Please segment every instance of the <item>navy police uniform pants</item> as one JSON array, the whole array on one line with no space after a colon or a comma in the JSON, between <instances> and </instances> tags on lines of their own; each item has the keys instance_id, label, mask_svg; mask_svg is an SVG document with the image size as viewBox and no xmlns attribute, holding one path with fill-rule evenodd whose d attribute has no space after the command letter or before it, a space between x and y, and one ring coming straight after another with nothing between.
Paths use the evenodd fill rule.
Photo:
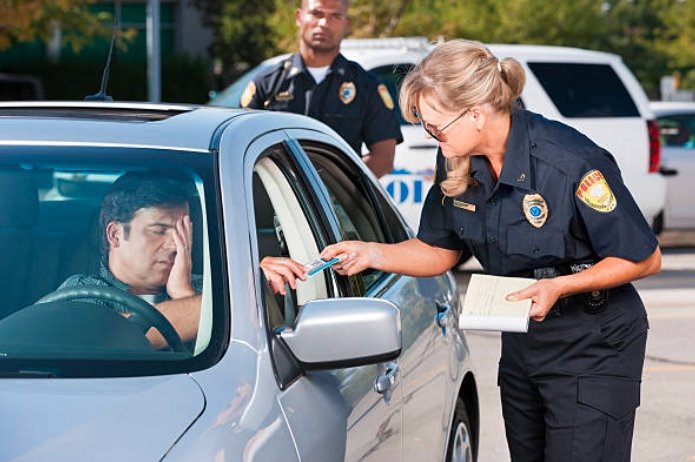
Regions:
<instances>
[{"instance_id":1,"label":"navy police uniform pants","mask_svg":"<svg viewBox=\"0 0 695 462\"><path fill-rule=\"evenodd\" d=\"M605 309L596 315L583 310L581 295L559 302L542 323L531 321L527 334L503 333L498 383L500 388L507 440L513 462L543 461L548 462L621 462L630 460L632 436L636 409L639 405L641 374L644 360L648 325L644 307L633 286L629 284L609 291Z\"/></svg>"}]
</instances>

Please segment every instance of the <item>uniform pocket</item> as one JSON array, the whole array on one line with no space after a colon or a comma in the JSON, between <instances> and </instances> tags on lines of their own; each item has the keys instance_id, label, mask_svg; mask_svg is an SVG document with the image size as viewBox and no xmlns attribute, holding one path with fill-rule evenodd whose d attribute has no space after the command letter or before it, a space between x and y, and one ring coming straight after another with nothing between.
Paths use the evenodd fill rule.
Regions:
<instances>
[{"instance_id":1,"label":"uniform pocket","mask_svg":"<svg viewBox=\"0 0 695 462\"><path fill-rule=\"evenodd\" d=\"M604 376L600 377L585 376L578 379L578 394L577 401L580 403L602 412L616 419L621 419L635 410L640 405L640 382L629 378Z\"/></svg>"},{"instance_id":2,"label":"uniform pocket","mask_svg":"<svg viewBox=\"0 0 695 462\"><path fill-rule=\"evenodd\" d=\"M519 255L531 257L535 260L547 257L559 258L564 259L566 251L564 234L559 232L551 232L540 230L519 230L514 227L510 227L507 232L507 255Z\"/></svg>"}]
</instances>

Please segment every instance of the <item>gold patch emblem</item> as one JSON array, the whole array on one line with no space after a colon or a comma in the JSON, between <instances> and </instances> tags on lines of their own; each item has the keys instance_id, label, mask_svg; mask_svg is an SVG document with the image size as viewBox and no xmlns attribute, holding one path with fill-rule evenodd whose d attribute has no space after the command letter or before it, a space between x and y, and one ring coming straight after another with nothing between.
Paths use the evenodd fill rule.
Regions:
<instances>
[{"instance_id":1,"label":"gold patch emblem","mask_svg":"<svg viewBox=\"0 0 695 462\"><path fill-rule=\"evenodd\" d=\"M242 108L246 108L248 106L256 92L256 86L254 81L250 81L243 92L240 99L240 104Z\"/></svg>"},{"instance_id":2,"label":"gold patch emblem","mask_svg":"<svg viewBox=\"0 0 695 462\"><path fill-rule=\"evenodd\" d=\"M356 96L356 88L354 82L343 82L339 89L339 97L342 103L346 105L350 104Z\"/></svg>"},{"instance_id":3,"label":"gold patch emblem","mask_svg":"<svg viewBox=\"0 0 695 462\"><path fill-rule=\"evenodd\" d=\"M617 205L617 200L606 180L600 171L596 170L591 170L583 176L576 190L576 196L591 208L603 213L608 213L614 210Z\"/></svg>"},{"instance_id":4,"label":"gold patch emblem","mask_svg":"<svg viewBox=\"0 0 695 462\"><path fill-rule=\"evenodd\" d=\"M392 98L387 88L384 84L380 84L378 87L378 92L384 104L389 110L393 110L394 108L394 103Z\"/></svg>"},{"instance_id":5,"label":"gold patch emblem","mask_svg":"<svg viewBox=\"0 0 695 462\"><path fill-rule=\"evenodd\" d=\"M522 204L525 217L530 224L536 228L541 228L545 223L548 217L548 206L543 197L539 194L528 194L523 197Z\"/></svg>"}]
</instances>

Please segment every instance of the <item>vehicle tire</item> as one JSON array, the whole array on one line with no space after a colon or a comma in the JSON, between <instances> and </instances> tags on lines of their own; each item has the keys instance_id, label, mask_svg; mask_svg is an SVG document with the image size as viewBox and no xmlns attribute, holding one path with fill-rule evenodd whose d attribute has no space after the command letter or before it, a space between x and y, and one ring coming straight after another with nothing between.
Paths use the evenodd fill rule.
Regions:
<instances>
[{"instance_id":1,"label":"vehicle tire","mask_svg":"<svg viewBox=\"0 0 695 462\"><path fill-rule=\"evenodd\" d=\"M469 421L464 401L458 396L454 416L451 428L447 453L446 462L474 462L474 444L473 437L474 433Z\"/></svg>"}]
</instances>

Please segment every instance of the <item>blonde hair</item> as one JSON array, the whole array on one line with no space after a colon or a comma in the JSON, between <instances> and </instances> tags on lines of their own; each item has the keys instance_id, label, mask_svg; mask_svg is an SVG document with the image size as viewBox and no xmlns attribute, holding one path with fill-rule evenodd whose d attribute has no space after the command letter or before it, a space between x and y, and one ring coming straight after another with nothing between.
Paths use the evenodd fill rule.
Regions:
<instances>
[{"instance_id":1,"label":"blonde hair","mask_svg":"<svg viewBox=\"0 0 695 462\"><path fill-rule=\"evenodd\" d=\"M401 86L399 101L404 118L411 123L421 122L416 114L418 101L424 97L450 112L459 112L475 105L488 104L496 111L510 113L515 109L525 83L525 73L520 63L512 58L497 59L481 42L457 39L445 42L436 46L425 58L408 73ZM469 174L470 162L469 157L459 157L447 160L447 175L440 185L442 192L447 196L452 197L463 193L473 181Z\"/></svg>"}]
</instances>

